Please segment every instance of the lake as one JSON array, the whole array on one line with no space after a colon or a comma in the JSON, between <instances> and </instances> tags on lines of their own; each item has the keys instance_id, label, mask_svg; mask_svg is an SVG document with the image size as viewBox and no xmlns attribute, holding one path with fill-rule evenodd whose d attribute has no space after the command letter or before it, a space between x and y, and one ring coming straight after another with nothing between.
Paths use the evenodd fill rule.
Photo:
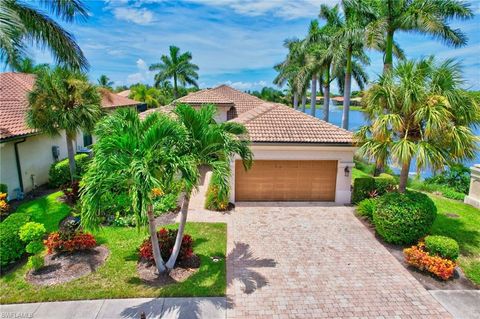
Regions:
<instances>
[{"instance_id":1,"label":"lake","mask_svg":"<svg viewBox=\"0 0 480 319\"><path fill-rule=\"evenodd\" d=\"M353 132L357 130L362 126L366 124L367 122L364 112L351 110L349 120L349 130ZM329 122L333 124L341 127L342 118L343 110L338 108L340 106L333 104L330 102ZM480 163L480 153L477 153L476 158L472 161L465 161L463 164L468 167L472 166L474 164ZM323 117L323 109L316 108L316 117L322 119ZM429 171L422 171L421 173L422 177L427 177L433 174ZM415 174L415 163L416 162L412 161L411 170L411 174ZM480 135L480 128L473 130L477 136ZM310 115L310 109L306 109L305 113ZM394 168L395 172L398 170Z\"/></svg>"}]
</instances>

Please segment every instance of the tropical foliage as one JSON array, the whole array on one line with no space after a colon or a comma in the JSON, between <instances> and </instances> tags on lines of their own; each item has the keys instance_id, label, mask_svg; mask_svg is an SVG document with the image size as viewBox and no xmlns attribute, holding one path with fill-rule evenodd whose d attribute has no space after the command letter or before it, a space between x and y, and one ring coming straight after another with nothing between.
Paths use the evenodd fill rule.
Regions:
<instances>
[{"instance_id":1,"label":"tropical foliage","mask_svg":"<svg viewBox=\"0 0 480 319\"><path fill-rule=\"evenodd\" d=\"M74 158L75 152L73 143L79 130L86 132L91 132L103 113L100 103L100 97L96 87L89 83L86 75L77 71L73 71L63 67L56 67L52 69L46 69L38 73L33 90L29 94L29 106L26 117L28 126L39 130L45 133L53 136L58 135L65 131L69 163L71 182L75 177L75 162Z\"/></svg>"},{"instance_id":2,"label":"tropical foliage","mask_svg":"<svg viewBox=\"0 0 480 319\"><path fill-rule=\"evenodd\" d=\"M198 87L197 81L198 77L197 71L199 69L197 65L192 63L192 54L189 52L180 53L180 48L173 46L169 46L169 55L162 55L160 63L153 64L149 66L150 71L159 71L155 76L155 86L157 87L166 80L173 79L173 93L175 99L179 97L178 92L178 83L185 86L187 84Z\"/></svg>"},{"instance_id":3,"label":"tropical foliage","mask_svg":"<svg viewBox=\"0 0 480 319\"><path fill-rule=\"evenodd\" d=\"M110 80L110 78L106 75L102 74L97 81L99 86L107 89L112 90L112 86L114 83L114 82Z\"/></svg>"},{"instance_id":4,"label":"tropical foliage","mask_svg":"<svg viewBox=\"0 0 480 319\"><path fill-rule=\"evenodd\" d=\"M130 93L129 97L137 101L145 102L148 108L155 108L166 103L160 101L163 96L161 96L160 91L153 87L149 87L144 84L138 84L130 88Z\"/></svg>"},{"instance_id":5,"label":"tropical foliage","mask_svg":"<svg viewBox=\"0 0 480 319\"><path fill-rule=\"evenodd\" d=\"M441 169L450 162L474 158L477 147L478 138L472 131L471 127L480 124L480 110L478 104L460 88L462 84L460 65L453 60L447 60L440 63L431 58L415 61L402 61L392 70L387 71L365 94L366 110L373 119L371 125L363 126L355 135L360 146L359 154L385 164L388 157L401 168L399 191L405 193L411 161L415 157L417 170L427 167L437 170Z\"/></svg>"},{"instance_id":6,"label":"tropical foliage","mask_svg":"<svg viewBox=\"0 0 480 319\"><path fill-rule=\"evenodd\" d=\"M81 1L73 0L65 0L35 1L35 6L31 3L15 0L0 0L0 59L15 70L21 68L24 61L23 59L26 55L27 46L31 43L37 44L41 47L47 47L53 55L55 62L77 70L84 70L88 68L88 62L80 48L76 43L72 34L68 32L57 22L52 18L54 17L66 23L71 23L77 19L84 20L88 18L88 13L85 6ZM38 6L46 8L52 16L50 16L38 9Z\"/></svg>"}]
</instances>

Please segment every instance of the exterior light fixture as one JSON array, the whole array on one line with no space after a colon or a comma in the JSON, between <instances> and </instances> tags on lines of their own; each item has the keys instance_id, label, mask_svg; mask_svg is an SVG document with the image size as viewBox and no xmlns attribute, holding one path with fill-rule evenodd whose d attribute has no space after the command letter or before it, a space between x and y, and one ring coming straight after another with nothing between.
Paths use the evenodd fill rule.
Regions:
<instances>
[{"instance_id":1,"label":"exterior light fixture","mask_svg":"<svg viewBox=\"0 0 480 319\"><path fill-rule=\"evenodd\" d=\"M346 177L348 177L350 173L350 171L349 166L346 166L344 170L345 176Z\"/></svg>"}]
</instances>

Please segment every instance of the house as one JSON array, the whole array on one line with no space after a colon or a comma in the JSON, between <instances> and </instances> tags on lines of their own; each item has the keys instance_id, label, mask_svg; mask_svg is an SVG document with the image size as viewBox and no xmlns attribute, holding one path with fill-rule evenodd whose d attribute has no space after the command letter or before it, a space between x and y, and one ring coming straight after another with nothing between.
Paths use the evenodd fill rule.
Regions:
<instances>
[{"instance_id":1,"label":"house","mask_svg":"<svg viewBox=\"0 0 480 319\"><path fill-rule=\"evenodd\" d=\"M173 103L184 103L197 107L206 104L213 104L217 106L217 114L216 118L217 122L232 121L244 124L248 130L252 144L251 148L254 154L254 164L251 170L245 171L238 157L231 161L231 202L240 201L325 201L340 204L350 203L351 191L351 171L354 164L353 157L356 149L353 143L353 136L351 132L293 109L283 104L267 102L248 94L224 85L215 88L201 90L178 99ZM141 114L143 116L154 110L150 110Z\"/></svg>"},{"instance_id":2,"label":"house","mask_svg":"<svg viewBox=\"0 0 480 319\"><path fill-rule=\"evenodd\" d=\"M480 208L480 164L476 164L471 167L470 166L471 174L469 192L469 194L464 198L464 202L475 207Z\"/></svg>"},{"instance_id":3,"label":"house","mask_svg":"<svg viewBox=\"0 0 480 319\"><path fill-rule=\"evenodd\" d=\"M7 184L10 198L16 198L19 193L27 192L48 181L48 174L51 164L56 161L67 157L67 152L64 132L59 136L52 137L27 127L25 117L28 106L28 94L33 88L35 81L35 75L19 73L8 72L0 74L0 183ZM112 93L102 89L102 106L107 110L112 110L121 107L138 107L141 103ZM84 150L95 141L93 136L79 132L77 136L76 145L77 152Z\"/></svg>"}]
</instances>

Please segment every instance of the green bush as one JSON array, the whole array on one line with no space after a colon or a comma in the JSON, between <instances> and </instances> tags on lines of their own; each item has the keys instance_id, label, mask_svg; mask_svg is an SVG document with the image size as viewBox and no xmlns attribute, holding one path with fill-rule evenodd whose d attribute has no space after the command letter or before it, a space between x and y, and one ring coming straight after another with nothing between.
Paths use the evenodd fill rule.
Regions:
<instances>
[{"instance_id":1,"label":"green bush","mask_svg":"<svg viewBox=\"0 0 480 319\"><path fill-rule=\"evenodd\" d=\"M397 183L396 179L393 177L386 174L380 174L382 175L378 177L374 177L375 182L375 186L374 187L377 192L377 195L381 196L382 195L388 192L390 192L396 189Z\"/></svg>"},{"instance_id":2,"label":"green bush","mask_svg":"<svg viewBox=\"0 0 480 319\"><path fill-rule=\"evenodd\" d=\"M220 174L213 173L208 188L206 195L205 208L211 210L219 211L223 211L228 209L230 189L229 180L223 176L220 176Z\"/></svg>"},{"instance_id":3,"label":"green bush","mask_svg":"<svg viewBox=\"0 0 480 319\"><path fill-rule=\"evenodd\" d=\"M459 255L459 246L457 242L453 239L449 237L443 236L434 236L430 235L425 238L425 248L430 254L437 255L441 257L453 260L457 259Z\"/></svg>"},{"instance_id":4,"label":"green bush","mask_svg":"<svg viewBox=\"0 0 480 319\"><path fill-rule=\"evenodd\" d=\"M70 183L71 180L70 175L68 158L52 164L49 171L49 186L56 188L67 183ZM76 170L76 174L75 178L80 178L83 174L90 159L89 155L85 154L75 154Z\"/></svg>"},{"instance_id":5,"label":"green bush","mask_svg":"<svg viewBox=\"0 0 480 319\"><path fill-rule=\"evenodd\" d=\"M34 255L29 257L27 266L32 269L36 271L37 270L44 266L44 259L42 256L38 255Z\"/></svg>"},{"instance_id":6,"label":"green bush","mask_svg":"<svg viewBox=\"0 0 480 319\"><path fill-rule=\"evenodd\" d=\"M38 223L34 222L27 222L27 223L23 225L20 229L19 234L21 240L27 243L33 242L36 241L41 241L46 232L46 230L43 224Z\"/></svg>"},{"instance_id":7,"label":"green bush","mask_svg":"<svg viewBox=\"0 0 480 319\"><path fill-rule=\"evenodd\" d=\"M5 267L21 258L25 251L25 243L20 239L19 232L21 227L28 222L30 218L27 214L16 213L7 217L0 225L0 267Z\"/></svg>"},{"instance_id":8,"label":"green bush","mask_svg":"<svg viewBox=\"0 0 480 319\"><path fill-rule=\"evenodd\" d=\"M363 200L359 203L357 207L357 211L360 216L363 216L368 218L371 220L373 217L373 212L375 211L377 203L376 202L376 198L368 198Z\"/></svg>"},{"instance_id":9,"label":"green bush","mask_svg":"<svg viewBox=\"0 0 480 319\"><path fill-rule=\"evenodd\" d=\"M453 164L449 166L449 169L442 172L436 175L425 179L425 184L437 184L447 186L454 191L459 193L468 194L470 182L470 172L469 168L461 164Z\"/></svg>"},{"instance_id":10,"label":"green bush","mask_svg":"<svg viewBox=\"0 0 480 319\"><path fill-rule=\"evenodd\" d=\"M353 190L352 195L352 203L356 204L365 199L370 197L369 194L373 191L375 190L375 179L372 177L359 177L354 180Z\"/></svg>"},{"instance_id":11,"label":"green bush","mask_svg":"<svg viewBox=\"0 0 480 319\"><path fill-rule=\"evenodd\" d=\"M449 188L445 188L442 192L442 195L447 198L456 200L460 200L463 201L466 195L463 193L461 193Z\"/></svg>"},{"instance_id":12,"label":"green bush","mask_svg":"<svg viewBox=\"0 0 480 319\"><path fill-rule=\"evenodd\" d=\"M8 195L8 186L5 184L0 184L0 193L7 193Z\"/></svg>"},{"instance_id":13,"label":"green bush","mask_svg":"<svg viewBox=\"0 0 480 319\"><path fill-rule=\"evenodd\" d=\"M437 210L433 201L426 194L415 192L409 192L403 193L391 192L382 196L377 199L377 205L373 215L373 221L376 230L386 242L397 244L408 244L413 243L426 234L432 225L436 217Z\"/></svg>"},{"instance_id":14,"label":"green bush","mask_svg":"<svg viewBox=\"0 0 480 319\"><path fill-rule=\"evenodd\" d=\"M451 187L446 185L442 185L429 182L429 183L419 180L413 180L409 182L408 186L413 189L426 192L433 193L437 193L442 196L446 198L457 200L463 200L466 195L462 193L455 191L455 189Z\"/></svg>"}]
</instances>

